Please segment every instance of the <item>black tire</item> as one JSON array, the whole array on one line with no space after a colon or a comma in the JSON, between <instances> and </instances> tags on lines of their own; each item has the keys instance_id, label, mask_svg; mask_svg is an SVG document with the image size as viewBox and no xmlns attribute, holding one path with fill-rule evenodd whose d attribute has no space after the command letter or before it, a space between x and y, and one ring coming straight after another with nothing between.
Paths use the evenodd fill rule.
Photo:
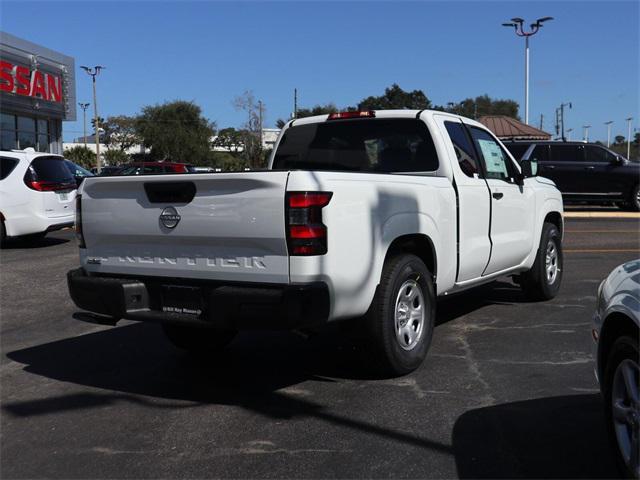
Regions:
<instances>
[{"instance_id":1,"label":"black tire","mask_svg":"<svg viewBox=\"0 0 640 480\"><path fill-rule=\"evenodd\" d=\"M559 290L561 284L563 271L563 254L560 233L554 224L545 222L543 225L540 242L534 263L530 270L522 274L520 280L521 287L527 298L531 300L549 300L555 297ZM547 253L549 248L553 248L550 252L551 268L553 265L557 266L555 275L549 276L547 269ZM552 255L555 250L555 256Z\"/></svg>"},{"instance_id":2,"label":"black tire","mask_svg":"<svg viewBox=\"0 0 640 480\"><path fill-rule=\"evenodd\" d=\"M369 310L365 318L367 335L367 346L373 355L379 375L387 376L400 376L412 372L422 364L429 349L433 333L436 301L431 273L418 257L410 254L403 254L388 259L384 264L381 280ZM414 312L423 320L413 320L399 319L403 331L411 330L416 336L411 342L406 335L400 341L401 334L396 335L396 304L397 300L399 305L405 305L405 315ZM402 286L406 296L407 302L403 303L400 295ZM413 292L411 288L418 288L420 292ZM410 299L410 295L416 294L416 298ZM419 312L425 312L421 317Z\"/></svg>"},{"instance_id":3,"label":"black tire","mask_svg":"<svg viewBox=\"0 0 640 480\"><path fill-rule=\"evenodd\" d=\"M638 478L638 465L635 466L636 472L633 472L634 468L629 464L623 453L623 448L619 445L614 424L613 410L614 396L614 391L613 386L616 372L623 361L630 361L635 362L637 376L637 368L639 356L638 337L633 338L625 335L618 338L613 345L609 354L604 370L604 375L602 380L604 386L603 391L605 410L605 415L610 442L620 470L626 478ZM636 426L635 434L640 435L640 427ZM636 386L638 381L636 377Z\"/></svg>"},{"instance_id":4,"label":"black tire","mask_svg":"<svg viewBox=\"0 0 640 480\"><path fill-rule=\"evenodd\" d=\"M4 222L0 220L0 248L5 246L6 240L6 231L5 229Z\"/></svg>"},{"instance_id":5,"label":"black tire","mask_svg":"<svg viewBox=\"0 0 640 480\"><path fill-rule=\"evenodd\" d=\"M634 211L640 211L640 182L631 191L631 193L626 205L629 210Z\"/></svg>"},{"instance_id":6,"label":"black tire","mask_svg":"<svg viewBox=\"0 0 640 480\"><path fill-rule=\"evenodd\" d=\"M169 324L162 324L165 335L174 346L187 351L193 354L204 356L217 353L229 344L233 340L237 333L236 331L194 327L181 325Z\"/></svg>"}]
</instances>

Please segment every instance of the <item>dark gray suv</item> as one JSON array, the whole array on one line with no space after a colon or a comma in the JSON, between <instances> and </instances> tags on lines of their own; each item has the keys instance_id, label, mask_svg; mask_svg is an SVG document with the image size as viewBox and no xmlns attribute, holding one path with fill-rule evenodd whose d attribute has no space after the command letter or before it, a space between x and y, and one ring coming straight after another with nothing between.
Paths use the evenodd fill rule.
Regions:
<instances>
[{"instance_id":1,"label":"dark gray suv","mask_svg":"<svg viewBox=\"0 0 640 480\"><path fill-rule=\"evenodd\" d=\"M549 178L555 182L566 202L607 203L614 203L625 209L640 211L640 163L630 161L601 145L581 142L539 141L520 141L516 142L506 142L505 145L517 160L538 160L538 175Z\"/></svg>"}]
</instances>

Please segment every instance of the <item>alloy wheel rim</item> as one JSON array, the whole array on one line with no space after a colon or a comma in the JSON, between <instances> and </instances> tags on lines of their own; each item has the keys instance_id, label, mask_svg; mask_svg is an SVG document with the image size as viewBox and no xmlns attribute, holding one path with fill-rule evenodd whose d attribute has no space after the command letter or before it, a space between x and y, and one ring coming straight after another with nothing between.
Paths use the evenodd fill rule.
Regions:
<instances>
[{"instance_id":1,"label":"alloy wheel rim","mask_svg":"<svg viewBox=\"0 0 640 480\"><path fill-rule=\"evenodd\" d=\"M640 443L639 439L640 433L640 387L639 382L640 368L636 362L630 359L625 359L618 366L615 372L612 386L611 403L613 426L619 450L625 463L634 474L637 479L640 475Z\"/></svg>"},{"instance_id":2,"label":"alloy wheel rim","mask_svg":"<svg viewBox=\"0 0 640 480\"><path fill-rule=\"evenodd\" d=\"M395 304L394 313L396 339L401 348L407 351L411 350L416 347L421 339L424 330L425 316L425 305L423 293L418 283L413 278L405 281L399 289Z\"/></svg>"},{"instance_id":3,"label":"alloy wheel rim","mask_svg":"<svg viewBox=\"0 0 640 480\"><path fill-rule=\"evenodd\" d=\"M550 239L547 245L545 258L546 274L547 283L550 285L554 283L557 277L560 270L558 250L554 241Z\"/></svg>"}]
</instances>

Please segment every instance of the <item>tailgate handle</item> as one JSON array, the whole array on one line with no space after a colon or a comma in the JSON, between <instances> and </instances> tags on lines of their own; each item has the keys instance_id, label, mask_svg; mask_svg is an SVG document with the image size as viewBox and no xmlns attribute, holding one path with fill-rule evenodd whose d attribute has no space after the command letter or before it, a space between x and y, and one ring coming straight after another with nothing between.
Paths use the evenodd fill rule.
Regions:
<instances>
[{"instance_id":1,"label":"tailgate handle","mask_svg":"<svg viewBox=\"0 0 640 480\"><path fill-rule=\"evenodd\" d=\"M144 183L144 188L148 199L150 203L190 203L196 195L196 187L194 183L190 181L171 181L169 182L154 182Z\"/></svg>"}]
</instances>

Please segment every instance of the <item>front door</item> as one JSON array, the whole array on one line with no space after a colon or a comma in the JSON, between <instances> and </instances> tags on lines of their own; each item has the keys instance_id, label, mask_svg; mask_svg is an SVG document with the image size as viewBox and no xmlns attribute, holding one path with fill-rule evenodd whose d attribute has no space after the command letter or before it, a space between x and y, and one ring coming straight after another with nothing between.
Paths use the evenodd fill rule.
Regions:
<instances>
[{"instance_id":1,"label":"front door","mask_svg":"<svg viewBox=\"0 0 640 480\"><path fill-rule=\"evenodd\" d=\"M533 237L535 213L535 201L533 189L526 185L519 185L516 179L518 170L508 153L488 131L471 125L469 129L479 156L484 168L486 181L491 195L491 225L490 229L491 253L489 261L482 275L487 275L517 266L523 262L533 248Z\"/></svg>"}]
</instances>

